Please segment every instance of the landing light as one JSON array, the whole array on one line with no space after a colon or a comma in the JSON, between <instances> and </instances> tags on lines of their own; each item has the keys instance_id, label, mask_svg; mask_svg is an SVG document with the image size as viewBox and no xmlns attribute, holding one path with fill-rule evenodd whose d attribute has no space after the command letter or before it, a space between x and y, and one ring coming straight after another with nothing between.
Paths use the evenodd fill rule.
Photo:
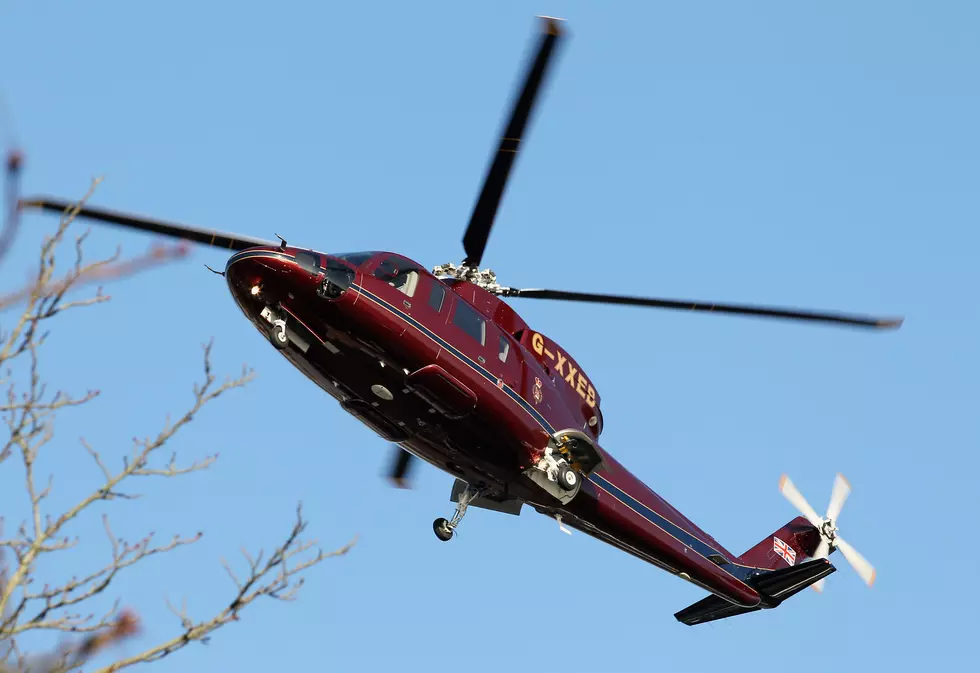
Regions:
<instances>
[{"instance_id":1,"label":"landing light","mask_svg":"<svg viewBox=\"0 0 980 673\"><path fill-rule=\"evenodd\" d=\"M252 296L258 296L260 293L260 286L258 285L253 285L251 288L250 292Z\"/></svg>"}]
</instances>

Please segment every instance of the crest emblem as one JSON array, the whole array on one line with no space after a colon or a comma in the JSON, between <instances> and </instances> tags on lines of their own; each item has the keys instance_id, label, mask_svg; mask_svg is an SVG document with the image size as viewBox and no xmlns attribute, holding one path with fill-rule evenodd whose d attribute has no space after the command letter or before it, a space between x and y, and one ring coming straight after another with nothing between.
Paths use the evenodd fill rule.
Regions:
<instances>
[{"instance_id":1,"label":"crest emblem","mask_svg":"<svg viewBox=\"0 0 980 673\"><path fill-rule=\"evenodd\" d=\"M543 398L542 384L539 378L535 377L535 382L532 393L534 400L536 404L540 404Z\"/></svg>"}]
</instances>

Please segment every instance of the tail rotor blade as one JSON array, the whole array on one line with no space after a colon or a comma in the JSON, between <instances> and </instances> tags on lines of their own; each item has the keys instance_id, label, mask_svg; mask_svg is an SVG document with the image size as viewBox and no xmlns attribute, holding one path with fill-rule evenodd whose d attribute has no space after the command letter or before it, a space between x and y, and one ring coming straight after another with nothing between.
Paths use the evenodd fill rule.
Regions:
<instances>
[{"instance_id":1,"label":"tail rotor blade","mask_svg":"<svg viewBox=\"0 0 980 673\"><path fill-rule=\"evenodd\" d=\"M822 537L814 554L813 559L824 559L829 556L830 546L828 541Z\"/></svg>"},{"instance_id":2,"label":"tail rotor blade","mask_svg":"<svg viewBox=\"0 0 980 673\"><path fill-rule=\"evenodd\" d=\"M827 511L825 518L836 521L845 502L851 490L850 484L842 474L838 473L835 480L829 505Z\"/></svg>"},{"instance_id":3,"label":"tail rotor blade","mask_svg":"<svg viewBox=\"0 0 980 673\"><path fill-rule=\"evenodd\" d=\"M873 586L876 576L876 571L870 563L848 543L844 539L837 537L835 541L835 545L841 552L849 563L869 587Z\"/></svg>"},{"instance_id":4,"label":"tail rotor blade","mask_svg":"<svg viewBox=\"0 0 980 673\"><path fill-rule=\"evenodd\" d=\"M795 486L786 474L782 474L780 481L779 486L781 492L788 501L796 507L801 514L815 527L819 529L823 522L821 518Z\"/></svg>"},{"instance_id":5,"label":"tail rotor blade","mask_svg":"<svg viewBox=\"0 0 980 673\"><path fill-rule=\"evenodd\" d=\"M822 536L820 542L814 553L812 559L825 559L829 556L830 546L826 539L825 540ZM821 579L812 585L811 585L813 589L819 593L822 593L825 579Z\"/></svg>"}]
</instances>

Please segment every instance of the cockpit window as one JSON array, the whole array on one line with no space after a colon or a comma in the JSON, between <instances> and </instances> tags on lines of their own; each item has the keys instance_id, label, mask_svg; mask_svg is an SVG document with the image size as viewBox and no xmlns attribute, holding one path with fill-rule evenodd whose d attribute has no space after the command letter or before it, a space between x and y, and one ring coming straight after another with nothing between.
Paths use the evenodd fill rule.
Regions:
<instances>
[{"instance_id":1,"label":"cockpit window","mask_svg":"<svg viewBox=\"0 0 980 673\"><path fill-rule=\"evenodd\" d=\"M406 260L395 256L391 256L382 261L374 272L375 277L386 282L391 286L401 291L409 297L413 296L419 279L419 271Z\"/></svg>"},{"instance_id":2,"label":"cockpit window","mask_svg":"<svg viewBox=\"0 0 980 673\"><path fill-rule=\"evenodd\" d=\"M331 256L347 261L351 266L357 267L371 259L377 252L355 252L353 253L345 253L335 254Z\"/></svg>"},{"instance_id":3,"label":"cockpit window","mask_svg":"<svg viewBox=\"0 0 980 673\"><path fill-rule=\"evenodd\" d=\"M296 254L295 258L300 267L312 274L319 272L319 255L317 255L311 251L301 251Z\"/></svg>"}]
</instances>

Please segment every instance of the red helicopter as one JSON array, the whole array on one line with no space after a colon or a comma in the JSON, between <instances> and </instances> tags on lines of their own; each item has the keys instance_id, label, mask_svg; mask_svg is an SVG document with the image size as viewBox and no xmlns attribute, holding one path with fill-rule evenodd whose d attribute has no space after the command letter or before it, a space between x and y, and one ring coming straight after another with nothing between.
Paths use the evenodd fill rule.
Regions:
<instances>
[{"instance_id":1,"label":"red helicopter","mask_svg":"<svg viewBox=\"0 0 980 673\"><path fill-rule=\"evenodd\" d=\"M627 470L598 444L603 428L600 393L581 365L555 341L526 323L503 297L617 304L822 322L879 329L900 327L901 320L740 305L731 305L540 289L517 289L499 285L494 272L480 267L491 228L537 96L564 30L561 19L539 17L542 29L537 52L528 69L463 237L464 260L428 269L393 252L325 253L273 242L85 206L78 216L236 251L221 272L239 308L282 354L351 414L397 447L390 477L403 487L416 457L456 477L450 499L458 505L451 519L437 518L432 526L439 540L450 541L469 506L518 515L524 505L556 519L562 531L575 528L708 590L710 595L674 615L682 623L692 625L776 606L809 585L818 589L835 568L827 557L838 549L870 587L876 574L871 565L837 534L836 519L851 487L838 475L825 517L820 517L784 475L779 489L802 514L741 555L732 554ZM21 201L21 206L62 213L74 204L64 199L41 197Z\"/></svg>"}]
</instances>

